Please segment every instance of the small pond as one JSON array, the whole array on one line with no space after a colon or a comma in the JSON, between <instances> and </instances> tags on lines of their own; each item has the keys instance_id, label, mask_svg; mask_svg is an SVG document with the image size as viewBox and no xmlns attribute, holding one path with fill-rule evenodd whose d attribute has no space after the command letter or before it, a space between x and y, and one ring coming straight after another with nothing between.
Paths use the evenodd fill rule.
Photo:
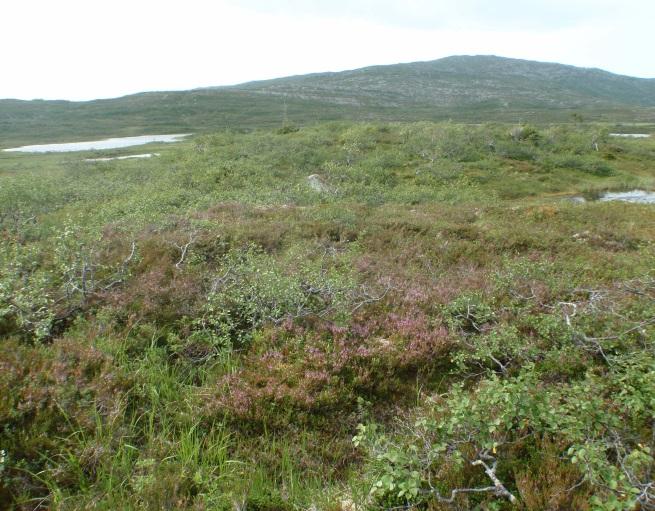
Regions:
<instances>
[{"instance_id":1,"label":"small pond","mask_svg":"<svg viewBox=\"0 0 655 511\"><path fill-rule=\"evenodd\" d=\"M167 143L178 142L191 134L170 134L168 135L147 135L131 137L110 138L102 140L79 142L36 145L21 146L16 148L4 149L4 151L9 152L39 153L58 152L67 152L114 149L142 145L154 142Z\"/></svg>"},{"instance_id":2,"label":"small pond","mask_svg":"<svg viewBox=\"0 0 655 511\"><path fill-rule=\"evenodd\" d=\"M597 196L590 199L580 196L569 197L571 201L577 203L583 203L589 201L587 200L604 202L615 201L646 204L655 204L655 192L635 189L635 190L620 192L605 192Z\"/></svg>"},{"instance_id":3,"label":"small pond","mask_svg":"<svg viewBox=\"0 0 655 511\"><path fill-rule=\"evenodd\" d=\"M629 138L650 138L651 134L626 133L625 133L610 133L610 136L614 137Z\"/></svg>"}]
</instances>

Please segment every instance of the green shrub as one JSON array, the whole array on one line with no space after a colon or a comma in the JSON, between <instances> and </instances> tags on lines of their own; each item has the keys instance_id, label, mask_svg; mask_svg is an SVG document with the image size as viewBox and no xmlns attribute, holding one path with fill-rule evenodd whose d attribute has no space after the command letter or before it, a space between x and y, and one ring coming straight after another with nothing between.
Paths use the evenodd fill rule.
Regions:
<instances>
[{"instance_id":1,"label":"green shrub","mask_svg":"<svg viewBox=\"0 0 655 511\"><path fill-rule=\"evenodd\" d=\"M250 341L254 332L267 323L278 323L287 318L292 319L315 315L339 317L347 312L346 307L352 300L355 283L352 273L339 268L339 258L330 261L304 253L289 254L284 266L273 257L254 247L241 251L232 251L222 260L221 273L214 278L202 318L198 323L202 328L211 330L224 345L240 346Z\"/></svg>"}]
</instances>

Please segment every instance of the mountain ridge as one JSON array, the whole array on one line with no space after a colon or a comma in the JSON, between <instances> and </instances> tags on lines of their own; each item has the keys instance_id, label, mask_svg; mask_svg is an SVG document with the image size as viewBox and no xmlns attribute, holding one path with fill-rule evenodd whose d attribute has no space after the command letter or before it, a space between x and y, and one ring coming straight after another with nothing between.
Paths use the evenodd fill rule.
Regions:
<instances>
[{"instance_id":1,"label":"mountain ridge","mask_svg":"<svg viewBox=\"0 0 655 511\"><path fill-rule=\"evenodd\" d=\"M236 85L198 88L186 91L150 91L114 98L80 102L60 100L0 100L0 145L43 140L44 133L49 141L64 140L72 136L125 135L187 131L200 132L226 128L246 129L277 126L289 122L301 125L322 121L349 120L417 121L451 119L465 122L504 121L559 122L570 119L573 112L596 121L655 121L655 79L620 75L599 69L486 55L464 56L459 55L430 61L372 66L345 71L316 73L248 82Z\"/></svg>"},{"instance_id":2,"label":"mountain ridge","mask_svg":"<svg viewBox=\"0 0 655 511\"><path fill-rule=\"evenodd\" d=\"M410 61L412 62L400 62L392 64L375 64L362 67L349 69L338 71L322 71L271 78L263 79L251 80L230 85L200 87L190 90L216 89L219 88L239 88L246 85L305 77L317 77L350 73L357 71L365 71L396 66L406 66L426 64L433 64L439 62L446 62L458 60L467 60L486 59L491 60L527 63L566 68L575 70L599 72L604 74L633 79L638 80L655 81L655 77L639 77L620 73L616 73L602 68L596 67L579 66L551 61L543 61L508 57L492 54L457 54L437 59Z\"/></svg>"},{"instance_id":3,"label":"mountain ridge","mask_svg":"<svg viewBox=\"0 0 655 511\"><path fill-rule=\"evenodd\" d=\"M541 98L534 98L554 106L569 105L578 106L591 99L610 103L631 104L642 106L655 106L655 79L639 78L615 74L598 68L582 68L563 64L504 58L492 55L452 56L437 60L368 67L339 72L318 73L251 82L231 87L236 90L247 90L273 94L278 87L281 94L293 94L293 85L314 86L320 91L317 81L329 82L334 88L336 80L346 83L356 81L353 86L370 85L369 76L387 76L390 80L379 83L388 90L400 90L416 92L419 86L424 89L432 87L433 95L415 98L437 104L462 104L462 94L453 94L449 80L475 80L474 87L465 88L467 98L480 99L502 99L505 103L518 96L524 96L527 90L540 92ZM512 90L498 90L499 83L510 85L502 80L520 80ZM550 96L544 94L544 83L559 86ZM406 87L408 78L416 80L414 89ZM485 88L492 86L497 90L483 94ZM381 88L373 89L382 94Z\"/></svg>"}]
</instances>

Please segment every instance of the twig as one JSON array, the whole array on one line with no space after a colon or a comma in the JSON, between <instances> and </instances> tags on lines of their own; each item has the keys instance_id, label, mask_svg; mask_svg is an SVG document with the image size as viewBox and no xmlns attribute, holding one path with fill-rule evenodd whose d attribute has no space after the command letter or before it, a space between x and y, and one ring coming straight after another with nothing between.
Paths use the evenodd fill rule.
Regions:
<instances>
[{"instance_id":1,"label":"twig","mask_svg":"<svg viewBox=\"0 0 655 511\"><path fill-rule=\"evenodd\" d=\"M496 495L507 498L513 504L517 502L516 497L510 492L506 488L496 475L497 460L487 454L482 453L479 459L472 463L473 467L479 465L483 467L487 476L491 479L494 484ZM493 460L491 467L484 461L485 459L488 461Z\"/></svg>"},{"instance_id":2,"label":"twig","mask_svg":"<svg viewBox=\"0 0 655 511\"><path fill-rule=\"evenodd\" d=\"M189 234L188 241L187 243L181 246L176 243L173 243L177 249L178 248L181 252L180 260L174 265L178 270L182 264L183 264L187 254L189 248L195 241L195 232Z\"/></svg>"},{"instance_id":3,"label":"twig","mask_svg":"<svg viewBox=\"0 0 655 511\"><path fill-rule=\"evenodd\" d=\"M516 497L510 492L506 488L496 475L497 461L494 457L489 455L486 451L483 451L476 460L471 463L474 466L482 466L485 472L493 483L493 486L482 487L478 488L459 488L451 490L450 497L444 497L437 489L425 490L421 493L428 494L432 494L442 503L452 504L459 494L472 493L493 493L497 496L507 498L513 505L518 502ZM490 467L485 461L493 461Z\"/></svg>"},{"instance_id":4,"label":"twig","mask_svg":"<svg viewBox=\"0 0 655 511\"><path fill-rule=\"evenodd\" d=\"M365 299L357 304L350 312L353 313L363 306L367 304L379 301L385 298L388 293L393 288L389 283L381 295L376 296L372 296L365 292L364 293Z\"/></svg>"}]
</instances>

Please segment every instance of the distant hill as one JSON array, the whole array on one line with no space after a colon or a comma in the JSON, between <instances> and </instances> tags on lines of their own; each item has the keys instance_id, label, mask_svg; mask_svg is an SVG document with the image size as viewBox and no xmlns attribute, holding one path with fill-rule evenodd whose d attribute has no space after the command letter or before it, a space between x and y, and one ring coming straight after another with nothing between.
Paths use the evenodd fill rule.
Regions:
<instances>
[{"instance_id":1,"label":"distant hill","mask_svg":"<svg viewBox=\"0 0 655 511\"><path fill-rule=\"evenodd\" d=\"M454 56L434 61L369 67L350 71L314 74L247 83L238 86L209 88L178 92L149 92L112 99L85 102L0 100L0 146L32 141L54 141L77 137L189 131L198 132L225 128L246 128L281 125L285 122L304 124L325 120L353 119L366 120L425 120L452 119L470 122L492 120L516 122L520 119L541 122L570 120L572 114L577 113L588 119L615 121L655 121L655 80L616 75L602 70L489 56Z\"/></svg>"},{"instance_id":2,"label":"distant hill","mask_svg":"<svg viewBox=\"0 0 655 511\"><path fill-rule=\"evenodd\" d=\"M655 80L616 75L602 70L489 56L455 56L433 61L370 67L344 72L315 74L248 83L233 89L311 100L318 100L359 107L369 106L402 108L416 105L438 107L468 107L476 105L485 108L583 108L594 106L626 105L655 107Z\"/></svg>"}]
</instances>

